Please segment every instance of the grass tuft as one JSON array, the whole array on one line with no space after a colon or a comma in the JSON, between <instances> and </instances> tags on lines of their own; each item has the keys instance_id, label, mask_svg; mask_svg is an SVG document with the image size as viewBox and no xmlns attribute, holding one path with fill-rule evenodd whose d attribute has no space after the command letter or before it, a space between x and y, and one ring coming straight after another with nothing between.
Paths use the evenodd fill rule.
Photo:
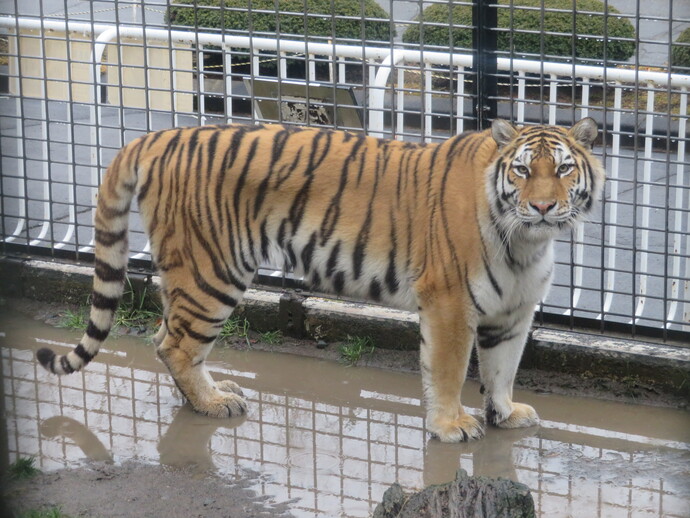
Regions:
<instances>
[{"instance_id":1,"label":"grass tuft","mask_svg":"<svg viewBox=\"0 0 690 518\"><path fill-rule=\"evenodd\" d=\"M128 279L128 289L124 292L114 319L114 327L123 327L128 329L152 326L160 316L162 311L159 307L154 310L147 309L147 293L148 291L146 287L137 295Z\"/></svg>"},{"instance_id":2,"label":"grass tuft","mask_svg":"<svg viewBox=\"0 0 690 518\"><path fill-rule=\"evenodd\" d=\"M225 323L220 333L220 338L234 337L245 338L248 336L249 328L249 323L247 319L239 316L231 316Z\"/></svg>"},{"instance_id":3,"label":"grass tuft","mask_svg":"<svg viewBox=\"0 0 690 518\"><path fill-rule=\"evenodd\" d=\"M67 309L61 315L56 327L68 329L84 331L87 327L88 321L88 317L87 308L82 307L74 311Z\"/></svg>"},{"instance_id":4,"label":"grass tuft","mask_svg":"<svg viewBox=\"0 0 690 518\"><path fill-rule=\"evenodd\" d=\"M35 457L31 456L31 457L20 458L9 466L8 471L9 478L12 480L18 480L31 478L37 475L41 471L35 467Z\"/></svg>"},{"instance_id":5,"label":"grass tuft","mask_svg":"<svg viewBox=\"0 0 690 518\"><path fill-rule=\"evenodd\" d=\"M53 507L45 509L37 510L30 510L23 513L18 518L70 518L69 515L63 513L59 507Z\"/></svg>"},{"instance_id":6,"label":"grass tuft","mask_svg":"<svg viewBox=\"0 0 690 518\"><path fill-rule=\"evenodd\" d=\"M273 331L268 331L260 334L260 340L270 345L274 345L282 343L282 332L278 330Z\"/></svg>"},{"instance_id":7,"label":"grass tuft","mask_svg":"<svg viewBox=\"0 0 690 518\"><path fill-rule=\"evenodd\" d=\"M353 366L357 364L364 354L371 354L375 348L373 342L370 337L348 336L346 342L340 345L339 350L341 362L349 366Z\"/></svg>"}]
</instances>

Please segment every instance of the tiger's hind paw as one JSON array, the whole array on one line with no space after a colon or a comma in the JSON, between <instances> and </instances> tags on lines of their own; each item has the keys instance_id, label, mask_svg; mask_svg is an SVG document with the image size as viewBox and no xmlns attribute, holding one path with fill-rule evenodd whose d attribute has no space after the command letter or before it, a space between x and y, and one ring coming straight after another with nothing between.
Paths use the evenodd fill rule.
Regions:
<instances>
[{"instance_id":1,"label":"tiger's hind paw","mask_svg":"<svg viewBox=\"0 0 690 518\"><path fill-rule=\"evenodd\" d=\"M196 412L212 417L225 418L241 416L247 412L247 404L244 398L232 391L230 392L218 390L216 395L211 396L208 400L195 404L191 404Z\"/></svg>"},{"instance_id":2,"label":"tiger's hind paw","mask_svg":"<svg viewBox=\"0 0 690 518\"><path fill-rule=\"evenodd\" d=\"M428 431L442 442L450 443L457 442L464 442L472 440L481 439L484 435L484 430L480 422L472 416L468 414L463 414L453 419L440 417L429 419Z\"/></svg>"},{"instance_id":3,"label":"tiger's hind paw","mask_svg":"<svg viewBox=\"0 0 690 518\"><path fill-rule=\"evenodd\" d=\"M233 381L229 380L223 380L215 382L216 386L220 391L232 393L236 394L239 396L243 397L244 393L239 385Z\"/></svg>"}]
</instances>

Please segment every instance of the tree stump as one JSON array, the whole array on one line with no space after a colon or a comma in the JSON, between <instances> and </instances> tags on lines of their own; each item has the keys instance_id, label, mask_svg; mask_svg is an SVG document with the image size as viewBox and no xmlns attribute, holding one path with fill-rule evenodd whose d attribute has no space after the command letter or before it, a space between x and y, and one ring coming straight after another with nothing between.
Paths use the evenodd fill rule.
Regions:
<instances>
[{"instance_id":1,"label":"tree stump","mask_svg":"<svg viewBox=\"0 0 690 518\"><path fill-rule=\"evenodd\" d=\"M494 479L481 476L471 477L462 469L458 469L455 480L444 484L430 486L417 493L405 493L399 484L395 483L385 492L383 498L374 511L373 518L535 518L534 501L527 485L505 479Z\"/></svg>"}]
</instances>

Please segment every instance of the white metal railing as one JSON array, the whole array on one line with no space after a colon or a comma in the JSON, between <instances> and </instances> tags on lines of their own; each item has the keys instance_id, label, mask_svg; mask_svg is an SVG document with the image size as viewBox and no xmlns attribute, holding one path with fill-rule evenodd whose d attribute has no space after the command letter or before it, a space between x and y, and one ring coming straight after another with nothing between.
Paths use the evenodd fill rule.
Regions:
<instances>
[{"instance_id":1,"label":"white metal railing","mask_svg":"<svg viewBox=\"0 0 690 518\"><path fill-rule=\"evenodd\" d=\"M548 113L540 115L550 124L558 123L558 91L577 83L580 100L572 99L577 118L600 112L610 127L605 130L612 140L603 150L609 179L600 236L587 237L583 226L571 238L575 246L572 258L560 257L562 265L571 269L573 282L563 284L566 301L554 305L565 314L585 313L600 319L611 313L629 315L628 323L651 322L657 326L687 330L690 322L690 191L685 139L688 114L687 101L690 76L651 71L498 58L498 73L509 73L517 78L516 123L529 122L525 107L536 103L525 96L529 81L542 77L549 101L536 101ZM317 56L336 64L342 78L346 59L362 61L370 81L363 89L368 134L403 138L410 133L405 126L405 101L412 96L420 100L421 139L447 137L447 131L435 128L433 74L441 68L457 80L457 89L449 94L454 107L450 114L457 132L464 131L465 105L472 101L463 88L473 66L472 55L380 47L367 47L130 26L28 18L0 17L0 26L14 35L23 31L39 31L39 39L51 35L79 34L91 44L88 92L91 169L90 192L93 198L104 164L102 158L103 137L102 110L108 107L98 97L102 84L100 70L106 48L119 46L125 38L145 47L171 49L177 44L188 44L202 54L207 47L222 53L225 66L232 66L232 49L247 49L257 72L261 52L278 52L278 77L287 78L286 63L288 56L298 54L307 56L307 82L314 82ZM67 202L70 208L61 237L56 234L50 207L48 107L49 97L44 89L41 104L43 155L43 209L41 230L29 237L27 203L19 203L15 228L4 231L4 241L65 248L74 243L80 226L74 189ZM660 114L676 118L677 130L664 138L677 140L676 148L660 155L654 148L654 121ZM26 197L26 169L22 125L17 126L17 197ZM14 112L22 116L21 80L37 74L21 68L22 56L15 56L17 75L12 79L16 93ZM672 113L654 113L657 93L677 95L679 107ZM232 106L236 86L228 74L224 80L225 120L233 121ZM612 106L592 105L591 92L603 85L614 89ZM623 91L634 87L646 101L646 109L623 107ZM601 261L593 267L603 275L599 285L588 280L593 246L601 251ZM204 73L198 73L197 89L185 93L197 95L201 114L200 123L204 123ZM644 147L625 154L620 138L627 135L642 139ZM625 129L623 119L626 110L643 117L640 129ZM652 177L655 163L666 169L661 187L668 197L659 204L659 180ZM421 86L408 87L406 71L416 67L422 77ZM652 254L663 254L665 265L663 276L650 261ZM662 316L649 317L649 300L663 305ZM604 295L598 304L582 300L598 289ZM135 258L148 258L148 244L132 250ZM658 232L667 232L663 245L649 241ZM92 250L93 239L76 245L80 251ZM175 110L173 102L174 123L189 112ZM169 96L178 95L173 72ZM620 288L620 278L631 278L630 288ZM660 210L666 211L661 227L654 213ZM385 123L385 113L394 112L390 128ZM620 299L634 310L620 311ZM74 180L74 158L70 155L71 176ZM632 206L633 223L625 221ZM658 292L658 283L664 282L663 297ZM46 66L38 78L47 81ZM157 129L149 118L146 129ZM630 256L627 264L622 263L623 256ZM171 69L175 68L174 58L169 60Z\"/></svg>"}]
</instances>

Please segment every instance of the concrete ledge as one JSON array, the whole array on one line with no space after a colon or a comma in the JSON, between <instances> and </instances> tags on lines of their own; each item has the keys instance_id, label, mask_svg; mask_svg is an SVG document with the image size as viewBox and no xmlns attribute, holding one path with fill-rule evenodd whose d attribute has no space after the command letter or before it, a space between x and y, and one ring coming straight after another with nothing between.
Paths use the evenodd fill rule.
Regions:
<instances>
[{"instance_id":1,"label":"concrete ledge","mask_svg":"<svg viewBox=\"0 0 690 518\"><path fill-rule=\"evenodd\" d=\"M531 334L521 364L521 368L579 376L640 383L662 392L690 398L690 348L679 347L537 327ZM419 342L419 325L417 314L381 306L293 294L289 296L282 292L249 289L236 313L248 320L252 329L261 332L279 329L286 335L330 342L344 340L349 335L369 336L380 349L417 350ZM85 305L91 291L93 267L49 261L0 257L0 295L8 297L23 297L48 302ZM157 294L158 278L150 275L129 274L132 290L147 298L147 305L153 308L160 305Z\"/></svg>"}]
</instances>

